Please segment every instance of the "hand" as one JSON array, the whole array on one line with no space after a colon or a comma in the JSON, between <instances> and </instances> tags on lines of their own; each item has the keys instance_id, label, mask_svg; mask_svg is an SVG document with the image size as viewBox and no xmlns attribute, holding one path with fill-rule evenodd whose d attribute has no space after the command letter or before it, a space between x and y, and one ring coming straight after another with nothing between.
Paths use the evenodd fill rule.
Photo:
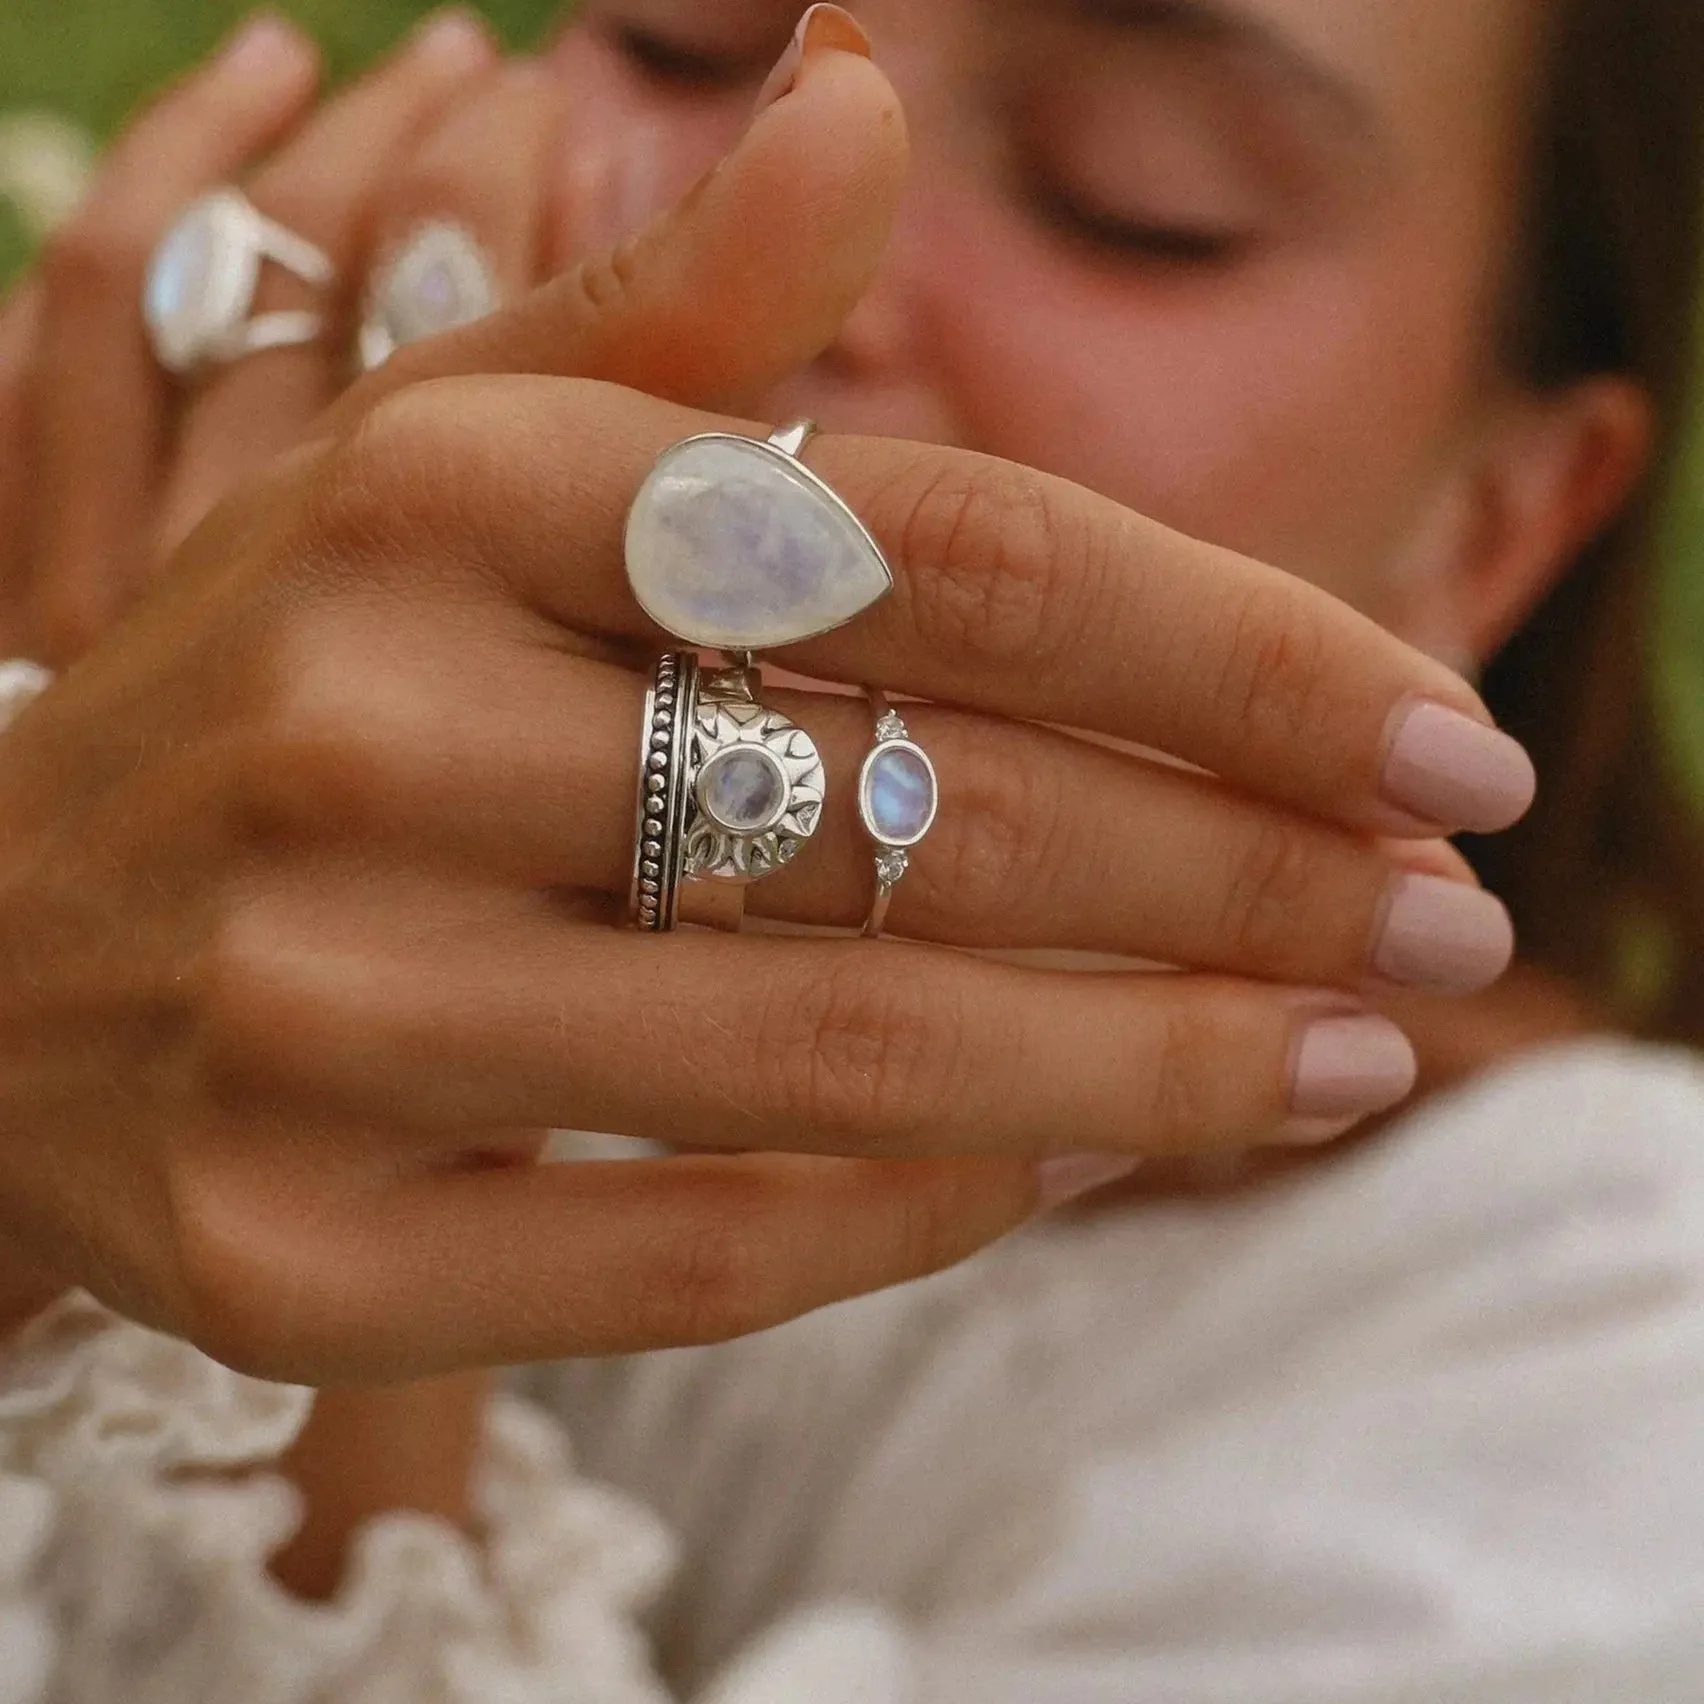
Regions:
<instances>
[{"instance_id":1,"label":"hand","mask_svg":"<svg viewBox=\"0 0 1704 1704\"><path fill-rule=\"evenodd\" d=\"M627 883L641 678L612 660L658 643L626 590L619 540L626 506L658 451L691 431L758 428L593 381L643 378L660 340L700 332L673 388L701 404L760 390L826 340L875 263L904 162L892 91L862 58L820 54L725 167L611 267L594 264L484 325L399 357L193 534L147 602L0 743L0 935L8 966L0 1206L39 1260L134 1316L179 1331L239 1368L312 1382L410 1377L462 1365L628 1349L731 1335L961 1257L1031 1211L1038 1157L1087 1145L1134 1153L1319 1137L1401 1091L1405 1044L1359 1004L1369 964L1436 971L1415 937L1388 948L1414 881L1373 837L1498 827L1521 809L1521 764L1461 681L1300 582L1171 534L1066 484L970 455L874 440L822 439L810 454L889 546L900 585L886 606L787 660L821 680L869 681L957 708L914 713L946 780L942 819L893 915L918 945L632 934L609 927ZM848 922L867 904L867 856L842 804L811 857L754 892L757 911ZM561 1125L687 1140L718 1155L650 1164L535 1168L536 1130ZM1194 967L1189 975L1057 977L979 961L945 945L1082 947ZM788 699L843 776L869 742L865 713L846 699ZM1218 777L1102 750L1004 718L1068 725L1164 751ZM785 232L798 267L753 285L746 255ZM748 314L713 313L743 288Z\"/></svg>"},{"instance_id":2,"label":"hand","mask_svg":"<svg viewBox=\"0 0 1704 1704\"><path fill-rule=\"evenodd\" d=\"M147 262L185 206L210 189L244 178L253 197L286 222L307 204L343 251L366 238L381 189L470 81L481 82L497 64L496 49L467 15L435 19L388 63L316 112L319 60L311 41L275 17L260 18L143 114L110 152L85 203L0 311L0 627L6 655L28 655L61 666L82 654L150 581L171 546L232 480L298 440L307 422L343 389L345 369L325 357L263 361L270 387L261 393L239 386L214 411L167 380L149 348L138 309ZM339 335L355 307L353 270L345 298L327 303ZM307 304L268 277L266 307Z\"/></svg>"}]
</instances>

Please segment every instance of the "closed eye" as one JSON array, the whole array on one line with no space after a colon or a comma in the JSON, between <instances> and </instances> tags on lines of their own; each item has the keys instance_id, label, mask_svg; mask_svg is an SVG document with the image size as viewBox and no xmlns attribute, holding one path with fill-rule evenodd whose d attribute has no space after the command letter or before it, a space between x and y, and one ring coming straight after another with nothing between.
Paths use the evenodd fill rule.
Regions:
<instances>
[{"instance_id":1,"label":"closed eye","mask_svg":"<svg viewBox=\"0 0 1704 1704\"><path fill-rule=\"evenodd\" d=\"M1211 267L1231 264L1253 247L1257 236L1250 230L1110 213L1084 203L1057 185L1037 177L1028 184L1028 196L1037 215L1050 228L1069 238L1110 254L1123 255L1185 267Z\"/></svg>"},{"instance_id":2,"label":"closed eye","mask_svg":"<svg viewBox=\"0 0 1704 1704\"><path fill-rule=\"evenodd\" d=\"M639 26L616 22L608 27L618 51L653 81L689 91L719 89L758 78L767 70L769 61L746 53L726 51L671 39Z\"/></svg>"}]
</instances>

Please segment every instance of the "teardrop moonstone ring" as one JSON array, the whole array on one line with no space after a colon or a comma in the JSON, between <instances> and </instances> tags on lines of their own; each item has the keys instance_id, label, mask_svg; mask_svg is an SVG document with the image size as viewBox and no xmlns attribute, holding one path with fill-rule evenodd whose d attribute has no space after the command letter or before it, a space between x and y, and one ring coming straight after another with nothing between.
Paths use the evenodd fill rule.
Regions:
<instances>
[{"instance_id":1,"label":"teardrop moonstone ring","mask_svg":"<svg viewBox=\"0 0 1704 1704\"><path fill-rule=\"evenodd\" d=\"M843 500L798 458L812 428L802 424L778 431L767 443L727 433L689 438L664 451L633 502L626 528L626 564L630 583L641 606L661 628L687 644L742 656L776 649L835 630L856 617L892 590L893 576L877 543Z\"/></svg>"}]
</instances>

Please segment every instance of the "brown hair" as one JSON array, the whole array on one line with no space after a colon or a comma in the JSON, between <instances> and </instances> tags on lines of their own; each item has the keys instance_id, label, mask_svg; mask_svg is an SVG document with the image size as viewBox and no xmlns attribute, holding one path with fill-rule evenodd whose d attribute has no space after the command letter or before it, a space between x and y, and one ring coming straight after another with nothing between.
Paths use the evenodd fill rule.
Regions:
<instances>
[{"instance_id":1,"label":"brown hair","mask_svg":"<svg viewBox=\"0 0 1704 1704\"><path fill-rule=\"evenodd\" d=\"M1537 132L1526 259L1511 328L1519 371L1546 388L1605 371L1635 376L1657 403L1661 437L1654 472L1624 516L1588 550L1487 674L1485 696L1502 723L1534 752L1542 782L1540 802L1527 822L1509 836L1471 848L1484 877L1512 906L1528 961L1567 974L1605 1002L1630 1028L1704 1044L1704 810L1682 785L1666 755L1650 683L1660 566L1657 522L1689 407L1704 231L1704 4L1699 0L1558 0ZM1664 944L1660 975L1632 975L1638 939Z\"/></svg>"}]
</instances>

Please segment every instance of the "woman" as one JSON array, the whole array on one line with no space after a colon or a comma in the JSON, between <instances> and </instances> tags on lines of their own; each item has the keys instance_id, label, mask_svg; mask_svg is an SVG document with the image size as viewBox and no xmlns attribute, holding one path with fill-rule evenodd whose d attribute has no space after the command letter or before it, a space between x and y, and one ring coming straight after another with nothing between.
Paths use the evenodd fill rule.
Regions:
<instances>
[{"instance_id":1,"label":"woman","mask_svg":"<svg viewBox=\"0 0 1704 1704\"><path fill-rule=\"evenodd\" d=\"M822 944L672 942L673 958L616 957L594 922L537 932L536 888L616 884L604 772L575 775L572 821L549 799L569 753L506 713L517 696L548 729L633 697L600 662L646 634L608 578L608 541L651 456L700 417L585 387L418 382L454 371L577 372L673 397L763 396L754 411L994 448L1309 576L1453 662L1493 654L1640 484L1676 417L1657 353L1678 350L1692 283L1692 204L1639 218L1639 192L1696 180L1687 13L1456 4L1057 12L942 6L887 16L922 156L875 286L899 175L893 109L846 20L819 10L729 164L637 246L490 323L406 355L309 431L339 377L324 351L240 363L176 416L98 280L117 212L149 230L298 120L312 69L286 42L188 89L117 162L51 268L31 346L44 444L32 603L68 653L124 594L141 518L180 538L229 480L308 432L309 443L188 539L156 596L16 727L2 756L31 928L16 935L20 1022L56 1060L17 1092L54 1134L13 1166L19 1305L75 1278L255 1370L325 1379L721 1335L951 1258L1024 1214L1036 1187L1015 1158L917 1167L697 1160L616 1173L430 1175L480 1128L573 1121L720 1145L876 1153L1189 1149L1319 1137L1405 1096L1413 1065L1378 1018L1273 985L1480 987L1507 957L1496 911L1422 835L1505 826L1523 811L1529 778L1457 681L1292 583L1007 467L832 437L811 453L901 559L901 597L796 658L803 669L1170 750L1225 784L943 711L907 711L949 781L941 830L895 895L895 929L944 944L1093 949L1248 977L1061 980L880 947L820 980ZM887 1614L792 1628L781 1657L920 1697L1678 1697L1698 1671L1687 1555L1699 1494L1684 1467L1696 1363L1697 1072L1667 1056L1594 1050L1536 1065L1414 1115L1382 1144L1225 1201L1146 1205L1020 1239L961 1274L726 1351L564 1371L549 1382L591 1463L662 1505L693 1543L664 1653L688 1683L801 1598L873 1599ZM429 215L463 222L522 284L554 114L586 126L554 225L595 251L732 142L776 18L711 43L686 8L590 8L544 74L492 68L443 34L302 128L253 181L253 198L352 271ZM1615 902L1662 899L1666 864L1614 789L1650 749L1584 692L1545 715L1546 767L1580 786L1543 852L1623 830L1609 883L1509 882L1546 965L1579 980L1510 1007L1529 1036L1568 1035L1609 980ZM366 1506L456 1510L469 1388L326 1401L292 1457L313 1512L291 1571L308 1582ZM1651 126L1611 204L1675 242L1628 303L1596 208L1602 155L1548 162L1612 72L1641 92L1605 116ZM1624 648L1644 559L1577 567L1529 642ZM854 921L870 875L850 833L753 896L783 920ZM618 1049L641 964L679 1070L665 1079ZM85 405L134 376L90 502ZM754 1031L716 992L746 961L784 991ZM869 732L847 705L800 701L799 716L853 763ZM620 1009L555 1001L553 1033L524 1002L569 967ZM271 1411L192 1460L249 1458L294 1428ZM1623 1479L1557 1517L1613 1439ZM48 1402L28 1465L64 1496ZM348 1640L299 1686L341 1684L367 1657ZM1459 1061L1467 1026L1417 1008L1411 1020ZM438 1582L383 1606L393 1643ZM134 1180L129 1196L91 1196L76 1175ZM476 1248L477 1283L427 1272ZM1547 945L1540 894L1577 921ZM513 1162L532 1139L488 1137L485 1155ZM457 680L453 718L422 689ZM537 446L574 445L575 479ZM1611 707L1642 702L1595 670Z\"/></svg>"}]
</instances>

